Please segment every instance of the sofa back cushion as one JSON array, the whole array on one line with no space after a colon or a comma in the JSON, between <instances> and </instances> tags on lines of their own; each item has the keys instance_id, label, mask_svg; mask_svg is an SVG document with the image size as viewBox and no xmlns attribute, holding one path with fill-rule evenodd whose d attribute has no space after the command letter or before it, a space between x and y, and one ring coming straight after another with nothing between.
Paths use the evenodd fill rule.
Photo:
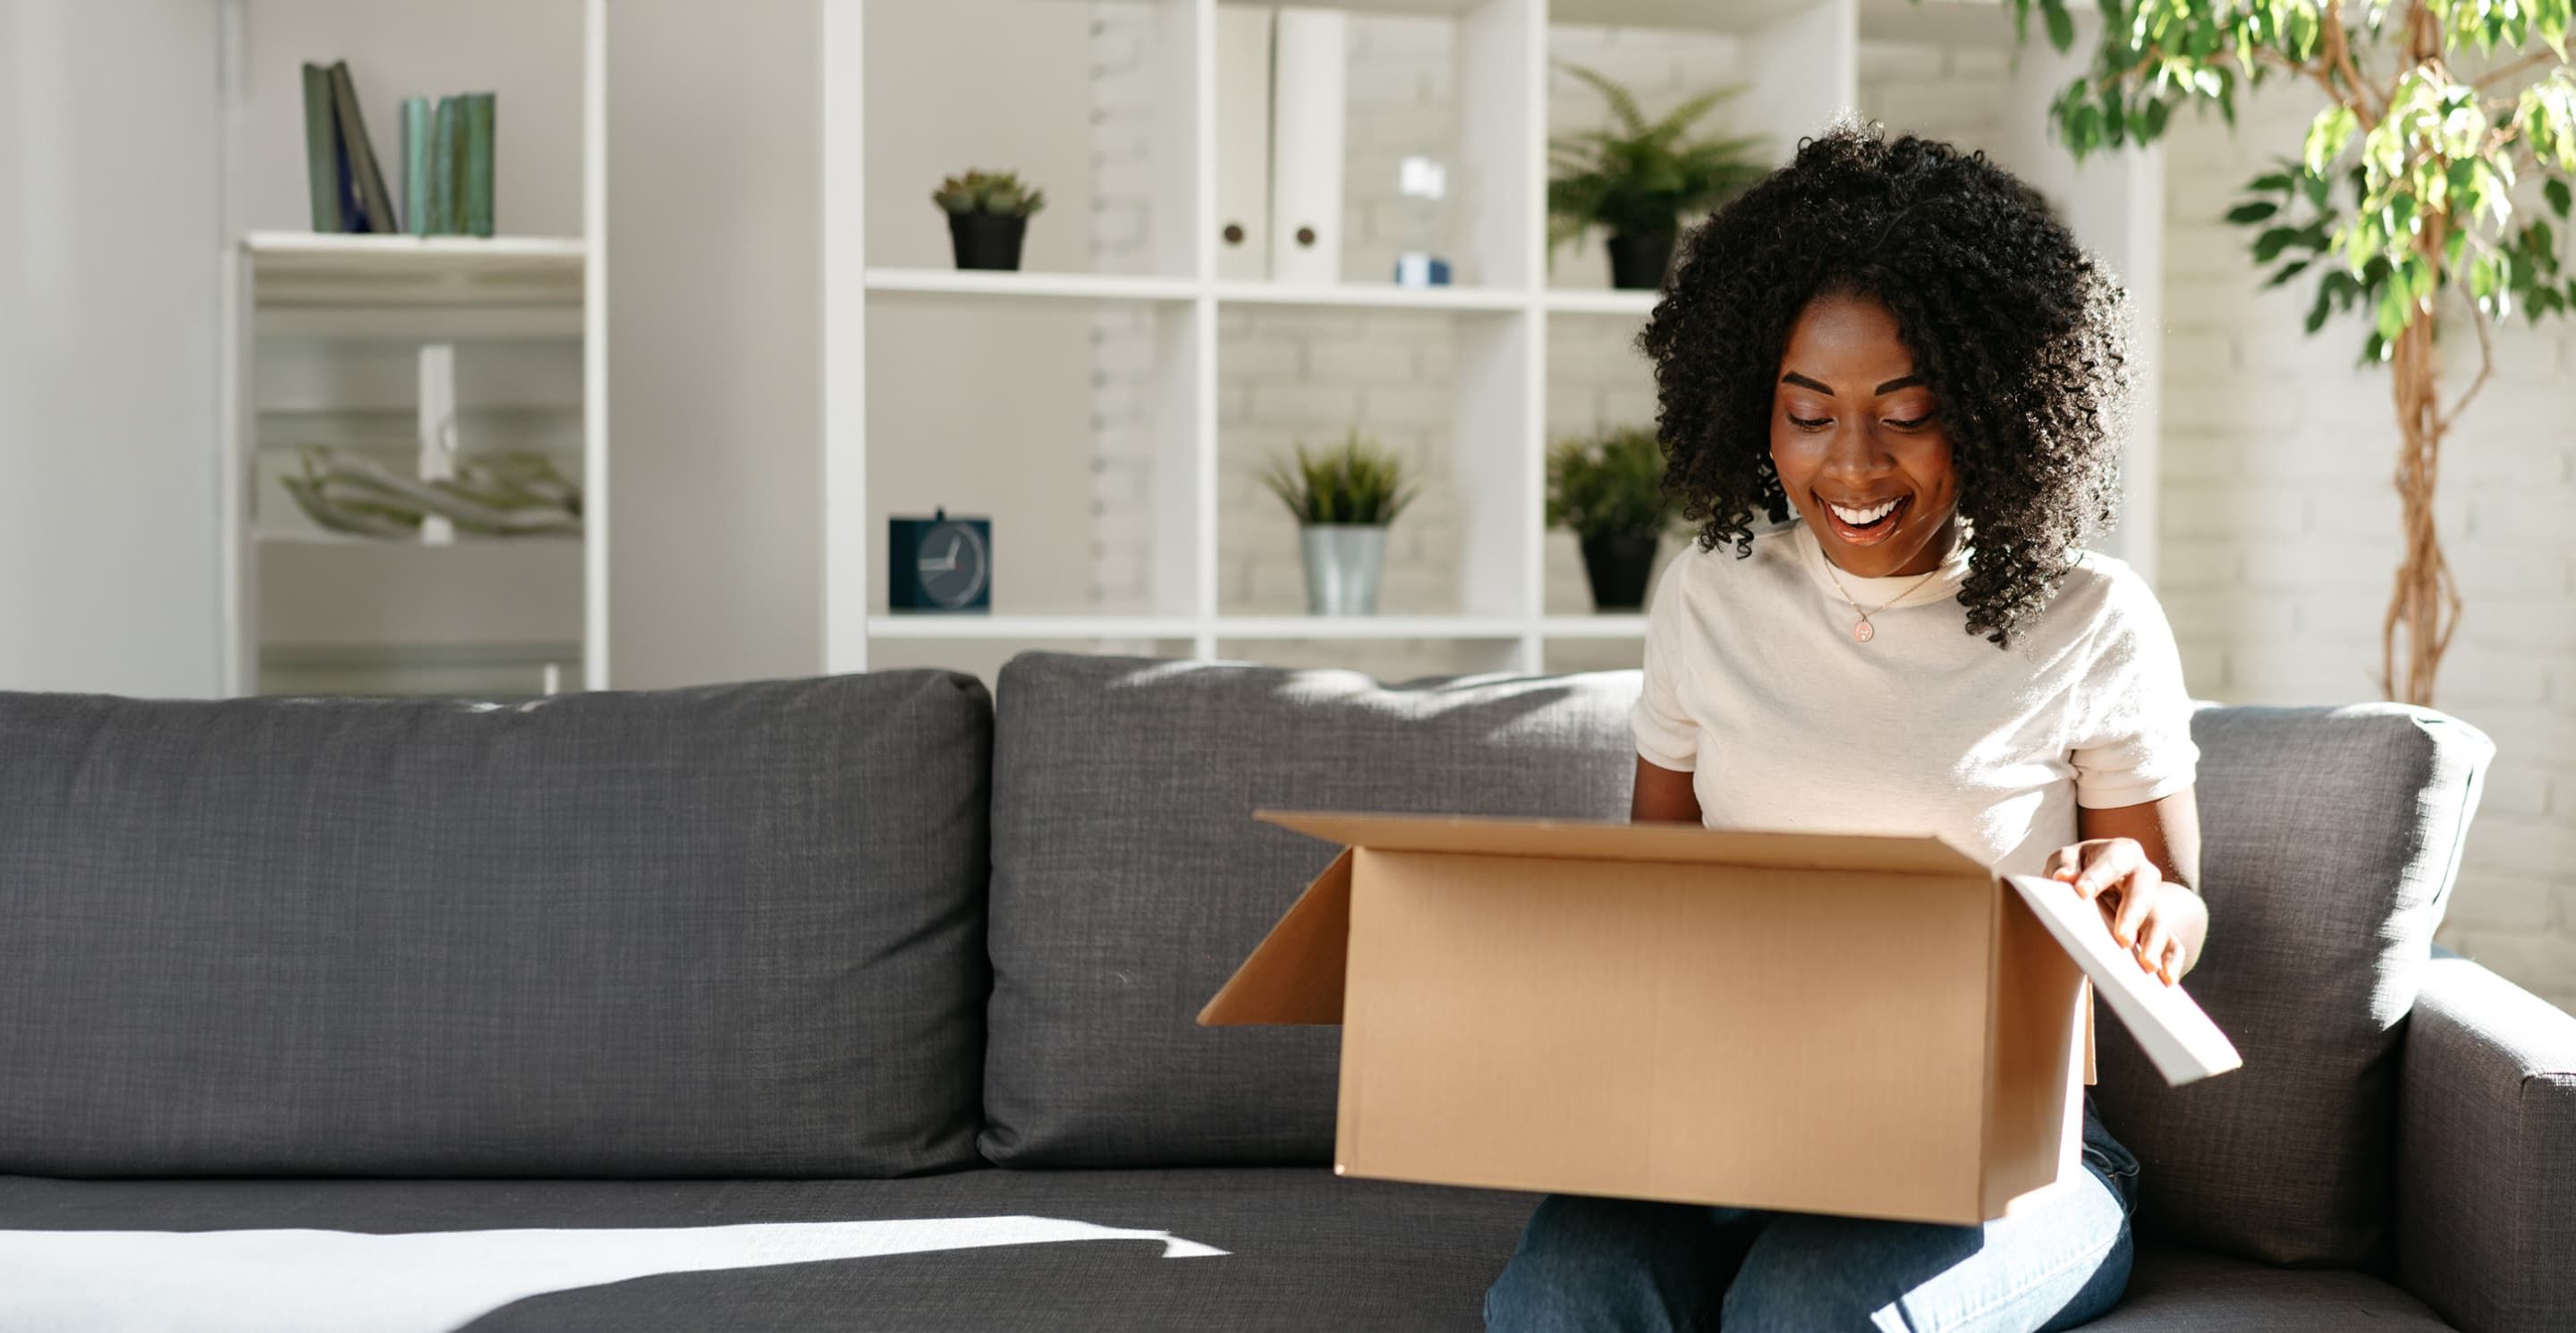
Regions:
<instances>
[{"instance_id":1,"label":"sofa back cushion","mask_svg":"<svg viewBox=\"0 0 2576 1333\"><path fill-rule=\"evenodd\" d=\"M907 672L643 693L578 694L511 706L441 701L152 702L66 695L0 695L0 1174L79 1176L193 1174L464 1176L896 1175L973 1163L980 1075L990 698L970 677Z\"/></svg>"},{"instance_id":2,"label":"sofa back cushion","mask_svg":"<svg viewBox=\"0 0 2576 1333\"><path fill-rule=\"evenodd\" d=\"M2197 791L2204 838L2200 873L2212 920L2206 952L2185 986L2240 1048L2243 1069L2182 1088L2167 1087L2115 1019L2099 1014L2099 1104L2106 1123L2141 1159L2140 1230L2276 1264L2363 1266L2378 1259L2386 1235L2400 1040L2455 873L2492 743L2473 728L2437 713L2392 704L2338 708L2207 708L2193 722L2202 755Z\"/></svg>"},{"instance_id":3,"label":"sofa back cushion","mask_svg":"<svg viewBox=\"0 0 2576 1333\"><path fill-rule=\"evenodd\" d=\"M1089 1167L1330 1162L1333 1153L1338 1027L1197 1028L1194 1016L1338 849L1251 819L1258 807L1606 818L1625 816L1635 755L1625 716L1638 691L1636 672L1537 679L1474 678L1388 687L1352 673L1031 653L1011 661L998 680L985 1155L1004 1165Z\"/></svg>"}]
</instances>

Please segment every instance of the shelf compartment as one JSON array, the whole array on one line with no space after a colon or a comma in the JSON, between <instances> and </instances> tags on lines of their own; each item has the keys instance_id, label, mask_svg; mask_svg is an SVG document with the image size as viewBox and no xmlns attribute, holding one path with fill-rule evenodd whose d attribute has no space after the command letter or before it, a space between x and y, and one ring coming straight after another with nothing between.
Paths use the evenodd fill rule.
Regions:
<instances>
[{"instance_id":1,"label":"shelf compartment","mask_svg":"<svg viewBox=\"0 0 2576 1333\"><path fill-rule=\"evenodd\" d=\"M1200 612L1197 501L1204 308L1198 304L1094 299L1011 304L947 300L870 302L866 321L865 516L842 520L868 552L863 626L873 636L890 612L886 555L889 518L947 513L992 521L991 614L1000 619L1038 612L1077 619L1185 616Z\"/></svg>"},{"instance_id":2,"label":"shelf compartment","mask_svg":"<svg viewBox=\"0 0 2576 1333\"><path fill-rule=\"evenodd\" d=\"M1380 610L1384 615L1501 622L1536 609L1524 595L1537 512L1530 362L1532 321L1522 318L1449 318L1440 312L1236 307L1222 311L1217 359L1218 457L1215 494L1217 609L1221 614L1265 617L1303 614L1305 590L1297 522L1262 485L1262 473L1297 447L1331 449L1354 427L1403 459L1418 482L1416 501L1388 531Z\"/></svg>"}]
</instances>

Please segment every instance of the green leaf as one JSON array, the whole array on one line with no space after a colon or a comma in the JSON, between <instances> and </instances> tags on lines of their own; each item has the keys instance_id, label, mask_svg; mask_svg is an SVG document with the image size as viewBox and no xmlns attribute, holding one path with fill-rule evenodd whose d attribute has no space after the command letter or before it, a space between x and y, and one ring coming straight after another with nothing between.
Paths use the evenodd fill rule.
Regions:
<instances>
[{"instance_id":1,"label":"green leaf","mask_svg":"<svg viewBox=\"0 0 2576 1333\"><path fill-rule=\"evenodd\" d=\"M2144 112L2144 127L2140 137L2143 142L2152 142L2161 138L2165 131L2169 117L2170 105L2159 98L2148 103Z\"/></svg>"},{"instance_id":2,"label":"green leaf","mask_svg":"<svg viewBox=\"0 0 2576 1333\"><path fill-rule=\"evenodd\" d=\"M2225 215L2225 220L2231 224L2244 225L2262 221L2275 215L2279 210L2279 205L2271 201L2257 200L2239 204Z\"/></svg>"},{"instance_id":3,"label":"green leaf","mask_svg":"<svg viewBox=\"0 0 2576 1333\"><path fill-rule=\"evenodd\" d=\"M2568 181L2553 178L2544 182L2542 190L2547 203L2552 212L2564 220L2569 216L2571 204L2571 193Z\"/></svg>"},{"instance_id":4,"label":"green leaf","mask_svg":"<svg viewBox=\"0 0 2576 1333\"><path fill-rule=\"evenodd\" d=\"M2075 27L2072 15L2062 0L2041 0L2042 7L2050 42L2057 51L2063 53L2071 48L2075 34Z\"/></svg>"},{"instance_id":5,"label":"green leaf","mask_svg":"<svg viewBox=\"0 0 2576 1333\"><path fill-rule=\"evenodd\" d=\"M2284 226L2266 229L2253 244L2253 257L2258 264L2268 264L2278 257L2282 250L2299 238L2302 229Z\"/></svg>"},{"instance_id":6,"label":"green leaf","mask_svg":"<svg viewBox=\"0 0 2576 1333\"><path fill-rule=\"evenodd\" d=\"M2312 335L2321 329L2331 312L2331 301L2335 290L2330 283L2320 283L2304 321L2305 332Z\"/></svg>"},{"instance_id":7,"label":"green leaf","mask_svg":"<svg viewBox=\"0 0 2576 1333\"><path fill-rule=\"evenodd\" d=\"M2277 288L2284 285L2310 267L2314 261L2310 259L2301 259L2285 265L2271 276L2263 285L2266 290Z\"/></svg>"},{"instance_id":8,"label":"green leaf","mask_svg":"<svg viewBox=\"0 0 2576 1333\"><path fill-rule=\"evenodd\" d=\"M2319 113L2312 121L2306 135L2303 153L2304 166L2311 175L2322 176L2326 169L2342 152L2358 125L2357 117L2350 107L2338 105Z\"/></svg>"}]
</instances>

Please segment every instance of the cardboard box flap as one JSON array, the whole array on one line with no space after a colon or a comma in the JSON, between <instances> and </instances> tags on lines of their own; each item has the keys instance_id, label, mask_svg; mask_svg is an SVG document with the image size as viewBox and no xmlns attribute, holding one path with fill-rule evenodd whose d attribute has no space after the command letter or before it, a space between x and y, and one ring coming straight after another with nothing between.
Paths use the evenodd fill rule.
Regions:
<instances>
[{"instance_id":1,"label":"cardboard box flap","mask_svg":"<svg viewBox=\"0 0 2576 1333\"><path fill-rule=\"evenodd\" d=\"M2062 882L2018 874L2005 878L2069 956L2082 968L2167 1081L2177 1086L2240 1067L2243 1060L2230 1041L2179 985L2169 986L2140 967L2131 953L2116 942L2098 907L2077 896Z\"/></svg>"},{"instance_id":2,"label":"cardboard box flap","mask_svg":"<svg viewBox=\"0 0 2576 1333\"><path fill-rule=\"evenodd\" d=\"M1804 833L1718 831L1685 824L1643 824L1603 821L1273 811L1254 812L1263 821L1342 845L1389 851L1419 851L1665 862L1714 863L1803 870L1838 870L1989 877L1989 867L1935 836L1808 832Z\"/></svg>"},{"instance_id":3,"label":"cardboard box flap","mask_svg":"<svg viewBox=\"0 0 2576 1333\"><path fill-rule=\"evenodd\" d=\"M1342 1022L1349 931L1352 852L1346 849L1316 878L1197 1017L1199 1025L1308 1024L1334 1025Z\"/></svg>"}]
</instances>

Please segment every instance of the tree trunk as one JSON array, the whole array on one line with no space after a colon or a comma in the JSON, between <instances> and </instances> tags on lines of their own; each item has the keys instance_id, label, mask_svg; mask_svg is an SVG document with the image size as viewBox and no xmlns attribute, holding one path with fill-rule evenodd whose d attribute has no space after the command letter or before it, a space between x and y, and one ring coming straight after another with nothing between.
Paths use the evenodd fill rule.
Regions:
<instances>
[{"instance_id":1,"label":"tree trunk","mask_svg":"<svg viewBox=\"0 0 2576 1333\"><path fill-rule=\"evenodd\" d=\"M2434 317L2428 312L2416 319L2395 341L2391 363L2393 396L2401 438L2394 484L2400 499L2403 531L2402 555L2383 627L2383 689L2390 700L2431 707L2437 672L2463 606L2455 580L2440 546L2434 511L2440 447L2447 428L2439 407L2439 366Z\"/></svg>"}]
</instances>

